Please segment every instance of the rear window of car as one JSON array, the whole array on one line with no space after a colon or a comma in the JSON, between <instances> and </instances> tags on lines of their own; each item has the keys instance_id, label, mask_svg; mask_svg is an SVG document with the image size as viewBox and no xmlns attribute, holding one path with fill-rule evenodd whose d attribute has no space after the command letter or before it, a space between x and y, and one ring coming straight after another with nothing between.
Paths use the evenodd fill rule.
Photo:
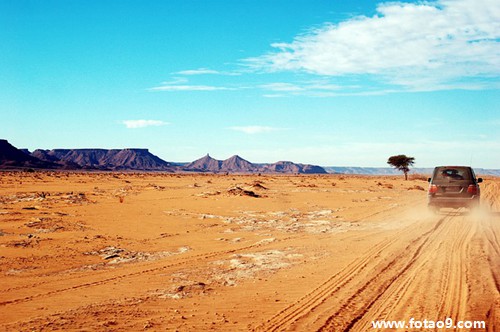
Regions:
<instances>
[{"instance_id":1,"label":"rear window of car","mask_svg":"<svg viewBox=\"0 0 500 332\"><path fill-rule=\"evenodd\" d=\"M471 180L472 176L470 168L464 167L437 167L434 173L434 180Z\"/></svg>"}]
</instances>

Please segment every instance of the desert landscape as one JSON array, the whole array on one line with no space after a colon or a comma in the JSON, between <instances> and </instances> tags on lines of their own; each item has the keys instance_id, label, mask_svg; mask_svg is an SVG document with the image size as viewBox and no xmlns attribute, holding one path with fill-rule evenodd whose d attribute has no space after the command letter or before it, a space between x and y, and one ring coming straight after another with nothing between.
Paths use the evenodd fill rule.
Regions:
<instances>
[{"instance_id":1,"label":"desert landscape","mask_svg":"<svg viewBox=\"0 0 500 332\"><path fill-rule=\"evenodd\" d=\"M484 321L488 331L497 331L500 325L500 178L486 177L482 187L482 207L480 211L445 209L433 215L426 208L426 177L413 175L406 182L402 176L309 175L242 175L93 172L4 172L0 173L0 331L84 330L93 331L164 330L171 331L361 331L372 330L372 320L452 320Z\"/></svg>"},{"instance_id":2,"label":"desert landscape","mask_svg":"<svg viewBox=\"0 0 500 332\"><path fill-rule=\"evenodd\" d=\"M308 0L196 1L180 0L122 1L17 1L0 1L1 42L0 79L0 331L239 331L260 332L283 331L500 331L500 0L314 1ZM469 207L438 209L443 204L457 206Z\"/></svg>"}]
</instances>

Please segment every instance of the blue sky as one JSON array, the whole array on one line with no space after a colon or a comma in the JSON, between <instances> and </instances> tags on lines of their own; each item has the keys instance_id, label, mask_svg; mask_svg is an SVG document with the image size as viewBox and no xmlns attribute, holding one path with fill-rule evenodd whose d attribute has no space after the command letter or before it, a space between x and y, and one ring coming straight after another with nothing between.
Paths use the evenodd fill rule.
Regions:
<instances>
[{"instance_id":1,"label":"blue sky","mask_svg":"<svg viewBox=\"0 0 500 332\"><path fill-rule=\"evenodd\" d=\"M439 164L471 164L476 167L500 168L500 3L496 0L457 0L393 2L313 0L171 0L167 1L111 0L100 1L0 0L0 136L20 148L111 148L144 147L167 161L191 161L209 153L215 158L224 159L236 154L253 162L272 162L284 160L328 166L385 166L388 156L405 153L416 158L416 166L429 167Z\"/></svg>"}]
</instances>

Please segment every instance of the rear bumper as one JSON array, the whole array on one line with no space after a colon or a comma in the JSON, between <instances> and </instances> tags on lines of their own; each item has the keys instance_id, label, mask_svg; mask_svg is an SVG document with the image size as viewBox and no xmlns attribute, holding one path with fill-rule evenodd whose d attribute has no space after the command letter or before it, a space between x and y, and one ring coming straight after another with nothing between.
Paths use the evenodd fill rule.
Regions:
<instances>
[{"instance_id":1,"label":"rear bumper","mask_svg":"<svg viewBox=\"0 0 500 332\"><path fill-rule=\"evenodd\" d=\"M468 197L446 197L434 196L428 195L428 206L439 207L456 207L454 208L462 207L474 207L479 205L480 196L476 195Z\"/></svg>"}]
</instances>

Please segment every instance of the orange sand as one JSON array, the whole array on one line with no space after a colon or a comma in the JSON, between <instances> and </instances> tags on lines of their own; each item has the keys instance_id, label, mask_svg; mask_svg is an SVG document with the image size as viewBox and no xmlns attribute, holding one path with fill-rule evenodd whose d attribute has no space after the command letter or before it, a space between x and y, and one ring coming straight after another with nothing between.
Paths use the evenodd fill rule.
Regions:
<instances>
[{"instance_id":1,"label":"orange sand","mask_svg":"<svg viewBox=\"0 0 500 332\"><path fill-rule=\"evenodd\" d=\"M437 215L428 213L425 205L427 184L422 178L404 181L402 177L324 176L280 176L81 173L0 173L0 330L12 331L51 330L126 331L132 330L303 331L371 331L371 320L407 320L412 317L418 320L483 320L491 332L500 329L500 178L489 178L482 184L483 210L473 213L463 210L443 210Z\"/></svg>"}]
</instances>

